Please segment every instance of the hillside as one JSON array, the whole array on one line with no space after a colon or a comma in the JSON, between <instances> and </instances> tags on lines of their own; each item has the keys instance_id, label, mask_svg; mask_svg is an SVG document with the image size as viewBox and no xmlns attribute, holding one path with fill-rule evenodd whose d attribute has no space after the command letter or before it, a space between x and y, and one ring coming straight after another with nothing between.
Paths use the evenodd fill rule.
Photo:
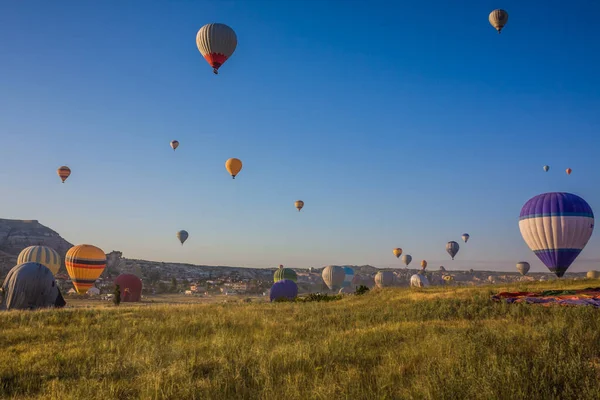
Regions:
<instances>
[{"instance_id":1,"label":"hillside","mask_svg":"<svg viewBox=\"0 0 600 400\"><path fill-rule=\"evenodd\" d=\"M490 291L562 289L599 286L600 282L558 281L552 282L478 288L413 290L400 288L373 290L362 296L349 296L333 302L293 303L241 302L199 305L154 305L147 303L93 308L0 313L0 333L4 346L0 356L0 398L40 399L264 399L529 399L600 399L599 373L600 323L596 308L497 304L490 300Z\"/></svg>"}]
</instances>

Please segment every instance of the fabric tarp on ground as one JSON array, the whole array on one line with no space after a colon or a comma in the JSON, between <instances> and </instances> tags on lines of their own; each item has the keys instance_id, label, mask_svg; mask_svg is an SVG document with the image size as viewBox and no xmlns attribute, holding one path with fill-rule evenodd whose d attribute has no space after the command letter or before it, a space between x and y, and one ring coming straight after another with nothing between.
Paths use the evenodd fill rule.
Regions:
<instances>
[{"instance_id":1,"label":"fabric tarp on ground","mask_svg":"<svg viewBox=\"0 0 600 400\"><path fill-rule=\"evenodd\" d=\"M61 307L66 304L59 290L53 275L49 269L41 264L33 262L28 262L13 267L9 272L3 283L2 288L3 296L0 305L0 310L23 309L33 309L56 306Z\"/></svg>"},{"instance_id":2,"label":"fabric tarp on ground","mask_svg":"<svg viewBox=\"0 0 600 400\"><path fill-rule=\"evenodd\" d=\"M503 292L492 296L492 300L498 302L505 301L510 304L516 303L537 304L541 304L545 306L556 305L566 305L577 306L588 305L600 308L600 287L595 288L589 288L578 290L548 290L540 292Z\"/></svg>"}]
</instances>

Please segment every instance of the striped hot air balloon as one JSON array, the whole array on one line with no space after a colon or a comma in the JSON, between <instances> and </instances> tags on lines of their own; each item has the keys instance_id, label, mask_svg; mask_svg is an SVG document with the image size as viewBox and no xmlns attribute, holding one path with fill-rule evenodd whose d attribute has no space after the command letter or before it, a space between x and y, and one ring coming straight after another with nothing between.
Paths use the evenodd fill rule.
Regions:
<instances>
[{"instance_id":1,"label":"striped hot air balloon","mask_svg":"<svg viewBox=\"0 0 600 400\"><path fill-rule=\"evenodd\" d=\"M529 247L551 272L555 274L561 278L586 245L592 234L594 226L594 217L592 209L585 200L575 194L560 192L552 192L538 195L528 200L522 208L519 220L519 228L524 240Z\"/></svg>"},{"instance_id":2,"label":"striped hot air balloon","mask_svg":"<svg viewBox=\"0 0 600 400\"><path fill-rule=\"evenodd\" d=\"M76 291L80 294L85 294L93 285L96 280L100 277L106 266L106 256L103 250L95 246L87 244L82 244L70 248L66 255L65 260L67 271L72 281Z\"/></svg>"},{"instance_id":3,"label":"striped hot air balloon","mask_svg":"<svg viewBox=\"0 0 600 400\"><path fill-rule=\"evenodd\" d=\"M237 46L237 37L233 29L226 25L221 23L210 23L201 27L196 36L196 44L201 54L212 67L214 74L218 74L218 69L231 57Z\"/></svg>"},{"instance_id":4,"label":"striped hot air balloon","mask_svg":"<svg viewBox=\"0 0 600 400\"><path fill-rule=\"evenodd\" d=\"M297 282L297 273L293 270L289 268L283 268L282 266L276 270L274 274L274 282L277 282L281 280L290 280L294 282Z\"/></svg>"},{"instance_id":5,"label":"striped hot air balloon","mask_svg":"<svg viewBox=\"0 0 600 400\"><path fill-rule=\"evenodd\" d=\"M499 9L497 9L492 11L489 15L489 21L492 26L497 30L500 35L501 31L506 24L508 20L508 14L505 10Z\"/></svg>"},{"instance_id":6,"label":"striped hot air balloon","mask_svg":"<svg viewBox=\"0 0 600 400\"><path fill-rule=\"evenodd\" d=\"M62 166L57 169L57 173L62 181L62 183L64 183L66 179L70 176L71 172L70 168L66 166Z\"/></svg>"},{"instance_id":7,"label":"striped hot air balloon","mask_svg":"<svg viewBox=\"0 0 600 400\"><path fill-rule=\"evenodd\" d=\"M339 266L330 265L324 268L322 273L322 277L325 283L329 288L330 290L334 290L336 291L340 289L344 281L345 277L345 272L343 268Z\"/></svg>"},{"instance_id":8,"label":"striped hot air balloon","mask_svg":"<svg viewBox=\"0 0 600 400\"><path fill-rule=\"evenodd\" d=\"M36 262L41 264L48 268L55 276L58 272L62 261L60 255L52 248L45 246L29 246L21 251L17 260L17 265L19 265L28 262Z\"/></svg>"}]
</instances>

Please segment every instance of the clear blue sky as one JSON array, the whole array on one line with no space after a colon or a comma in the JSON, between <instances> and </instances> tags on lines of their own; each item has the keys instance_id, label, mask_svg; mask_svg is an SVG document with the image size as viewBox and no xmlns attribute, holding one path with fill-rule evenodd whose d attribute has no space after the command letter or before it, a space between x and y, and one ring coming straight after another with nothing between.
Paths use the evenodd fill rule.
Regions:
<instances>
[{"instance_id":1,"label":"clear blue sky","mask_svg":"<svg viewBox=\"0 0 600 400\"><path fill-rule=\"evenodd\" d=\"M0 217L39 220L73 243L92 243L107 251L122 250L126 257L216 265L309 267L331 264L368 264L384 267L401 265L391 253L399 245L415 260L428 259L431 268L513 269L516 260L532 261L532 271L548 271L523 242L518 227L518 213L527 199L544 191L569 191L581 195L600 216L600 32L597 25L600 1L462 1L460 7L445 0L392 2L362 1L56 1L1 1L0 6ZM195 46L196 30L208 22L228 23L238 34L238 48L216 77ZM600 263L597 232L569 271L582 271ZM500 36L488 23L488 13L499 6L509 11L509 22ZM223 165L230 156L244 160L244 170L232 181ZM447 240L461 241L461 250L453 263L444 249ZM63 186L55 172L64 163L74 172ZM174 234L184 228L191 236L182 248ZM298 198L307 203L300 214L293 207ZM172 138L182 143L175 153L168 147ZM471 233L470 242L462 246L461 233Z\"/></svg>"}]
</instances>

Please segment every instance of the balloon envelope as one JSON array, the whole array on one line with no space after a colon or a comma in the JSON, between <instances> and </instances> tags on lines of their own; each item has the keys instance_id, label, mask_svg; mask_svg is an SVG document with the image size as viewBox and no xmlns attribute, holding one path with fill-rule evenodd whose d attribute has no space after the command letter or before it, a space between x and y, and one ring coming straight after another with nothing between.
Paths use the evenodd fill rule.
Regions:
<instances>
[{"instance_id":1,"label":"balloon envelope","mask_svg":"<svg viewBox=\"0 0 600 400\"><path fill-rule=\"evenodd\" d=\"M180 241L182 245L183 245L186 240L187 240L189 236L188 232L184 230L181 230L177 232L176 236Z\"/></svg>"},{"instance_id":2,"label":"balloon envelope","mask_svg":"<svg viewBox=\"0 0 600 400\"><path fill-rule=\"evenodd\" d=\"M240 172L242 168L242 161L236 158L231 158L227 160L225 165L228 172L229 172L233 179L235 179L236 175Z\"/></svg>"},{"instance_id":3,"label":"balloon envelope","mask_svg":"<svg viewBox=\"0 0 600 400\"><path fill-rule=\"evenodd\" d=\"M586 245L592 235L594 224L594 214L588 203L580 197L571 193L557 192L539 194L527 201L520 212L519 227L524 240L528 246L547 267L554 274L561 278Z\"/></svg>"},{"instance_id":4,"label":"balloon envelope","mask_svg":"<svg viewBox=\"0 0 600 400\"><path fill-rule=\"evenodd\" d=\"M237 37L233 29L226 25L221 23L211 23L205 25L197 32L196 41L197 47L201 54L205 59L213 68L213 73L218 74L218 70L225 61L229 59L237 47Z\"/></svg>"},{"instance_id":5,"label":"balloon envelope","mask_svg":"<svg viewBox=\"0 0 600 400\"><path fill-rule=\"evenodd\" d=\"M29 246L21 251L17 260L17 265L29 262L36 262L41 264L48 268L55 276L58 272L62 262L60 255L52 248L45 246Z\"/></svg>"},{"instance_id":6,"label":"balloon envelope","mask_svg":"<svg viewBox=\"0 0 600 400\"><path fill-rule=\"evenodd\" d=\"M413 287L426 287L430 285L430 284L426 276L422 274L415 274L411 276L410 281L410 286Z\"/></svg>"},{"instance_id":7,"label":"balloon envelope","mask_svg":"<svg viewBox=\"0 0 600 400\"><path fill-rule=\"evenodd\" d=\"M527 262L518 262L516 266L517 269L523 276L527 274L530 269L530 264Z\"/></svg>"},{"instance_id":8,"label":"balloon envelope","mask_svg":"<svg viewBox=\"0 0 600 400\"><path fill-rule=\"evenodd\" d=\"M449 241L446 246L446 250L453 260L459 250L459 245L458 243L454 241Z\"/></svg>"},{"instance_id":9,"label":"balloon envelope","mask_svg":"<svg viewBox=\"0 0 600 400\"><path fill-rule=\"evenodd\" d=\"M412 259L411 255L406 254L402 256L402 262L407 266L411 263Z\"/></svg>"},{"instance_id":10,"label":"balloon envelope","mask_svg":"<svg viewBox=\"0 0 600 400\"><path fill-rule=\"evenodd\" d=\"M295 202L295 206L298 210L299 211L303 208L304 204L305 203L301 200L299 200Z\"/></svg>"},{"instance_id":11,"label":"balloon envelope","mask_svg":"<svg viewBox=\"0 0 600 400\"><path fill-rule=\"evenodd\" d=\"M179 145L179 142L176 140L174 140L170 142L170 145L174 151Z\"/></svg>"},{"instance_id":12,"label":"balloon envelope","mask_svg":"<svg viewBox=\"0 0 600 400\"><path fill-rule=\"evenodd\" d=\"M506 24L508 20L508 14L505 10L499 9L497 9L492 11L489 15L489 21L492 26L500 33L503 28Z\"/></svg>"},{"instance_id":13,"label":"balloon envelope","mask_svg":"<svg viewBox=\"0 0 600 400\"><path fill-rule=\"evenodd\" d=\"M331 290L339 290L344 282L345 276L345 272L343 268L339 266L330 265L330 266L325 267L322 273L322 277L325 283L329 288Z\"/></svg>"},{"instance_id":14,"label":"balloon envelope","mask_svg":"<svg viewBox=\"0 0 600 400\"><path fill-rule=\"evenodd\" d=\"M402 249L400 248L396 248L394 250L393 248L393 253L398 259L402 254Z\"/></svg>"},{"instance_id":15,"label":"balloon envelope","mask_svg":"<svg viewBox=\"0 0 600 400\"><path fill-rule=\"evenodd\" d=\"M115 286L119 284L119 289L121 296L121 302L137 302L141 301L142 289L143 285L140 278L133 274L120 274L114 281Z\"/></svg>"},{"instance_id":16,"label":"balloon envelope","mask_svg":"<svg viewBox=\"0 0 600 400\"><path fill-rule=\"evenodd\" d=\"M272 301L283 298L287 299L292 300L296 298L298 293L298 288L295 282L288 280L281 280L274 283L270 291L270 301Z\"/></svg>"},{"instance_id":17,"label":"balloon envelope","mask_svg":"<svg viewBox=\"0 0 600 400\"><path fill-rule=\"evenodd\" d=\"M545 172L548 172L549 168L548 164L547 166L546 164L543 168Z\"/></svg>"},{"instance_id":18,"label":"balloon envelope","mask_svg":"<svg viewBox=\"0 0 600 400\"><path fill-rule=\"evenodd\" d=\"M379 271L375 276L374 281L375 279L375 284L380 288L389 287L393 285L395 278L395 276L392 271Z\"/></svg>"},{"instance_id":19,"label":"balloon envelope","mask_svg":"<svg viewBox=\"0 0 600 400\"><path fill-rule=\"evenodd\" d=\"M469 240L470 236L468 233L464 233L462 236L462 238L465 243Z\"/></svg>"},{"instance_id":20,"label":"balloon envelope","mask_svg":"<svg viewBox=\"0 0 600 400\"><path fill-rule=\"evenodd\" d=\"M70 248L66 254L65 259L66 268L74 286L76 291L80 294L85 294L93 285L96 280L100 277L106 266L106 254L99 248L95 246L86 244L82 244Z\"/></svg>"},{"instance_id":21,"label":"balloon envelope","mask_svg":"<svg viewBox=\"0 0 600 400\"><path fill-rule=\"evenodd\" d=\"M274 282L277 282L281 280L290 280L294 282L297 282L297 275L295 271L291 269L287 268L279 268L275 271L274 276Z\"/></svg>"},{"instance_id":22,"label":"balloon envelope","mask_svg":"<svg viewBox=\"0 0 600 400\"><path fill-rule=\"evenodd\" d=\"M66 166L62 166L58 168L57 173L62 181L64 183L66 179L70 176L71 172L70 168Z\"/></svg>"}]
</instances>

